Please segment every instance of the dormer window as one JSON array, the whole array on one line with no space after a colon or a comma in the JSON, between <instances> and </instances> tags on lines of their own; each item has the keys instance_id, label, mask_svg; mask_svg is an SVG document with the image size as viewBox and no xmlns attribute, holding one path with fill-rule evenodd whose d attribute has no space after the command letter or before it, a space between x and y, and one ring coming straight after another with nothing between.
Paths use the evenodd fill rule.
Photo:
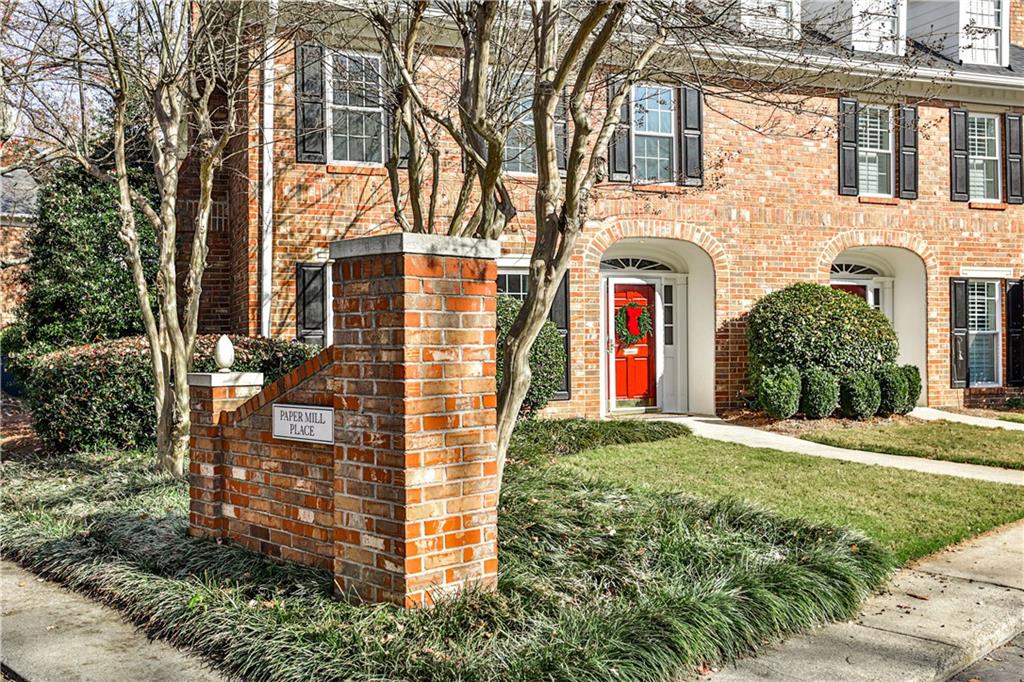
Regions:
<instances>
[{"instance_id":1,"label":"dormer window","mask_svg":"<svg viewBox=\"0 0 1024 682\"><path fill-rule=\"evenodd\" d=\"M963 63L1006 66L1007 38L1004 19L1005 7L1003 0L961 0L961 28L962 32L960 56Z\"/></svg>"},{"instance_id":2,"label":"dormer window","mask_svg":"<svg viewBox=\"0 0 1024 682\"><path fill-rule=\"evenodd\" d=\"M853 4L852 43L855 50L901 55L905 52L906 5L904 0L854 0Z\"/></svg>"},{"instance_id":3,"label":"dormer window","mask_svg":"<svg viewBox=\"0 0 1024 682\"><path fill-rule=\"evenodd\" d=\"M759 36L786 40L798 38L799 33L799 17L795 11L795 0L741 0L741 22L744 28Z\"/></svg>"}]
</instances>

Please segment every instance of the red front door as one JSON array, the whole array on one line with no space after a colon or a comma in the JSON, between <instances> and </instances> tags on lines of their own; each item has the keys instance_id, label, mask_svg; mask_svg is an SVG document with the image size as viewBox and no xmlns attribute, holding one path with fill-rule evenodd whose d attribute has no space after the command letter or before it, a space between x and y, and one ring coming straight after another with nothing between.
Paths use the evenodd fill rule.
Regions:
<instances>
[{"instance_id":1,"label":"red front door","mask_svg":"<svg viewBox=\"0 0 1024 682\"><path fill-rule=\"evenodd\" d=\"M615 332L619 311L629 304L638 304L649 311L652 322L652 330L656 329L655 312L655 286L648 284L614 284L614 304L612 308L611 328L615 337L614 368L614 394L617 407L644 407L656 405L656 388L655 371L656 355L654 331L635 343L627 345ZM632 312L628 308L625 314L628 319L636 316L637 308L632 306Z\"/></svg>"},{"instance_id":2,"label":"red front door","mask_svg":"<svg viewBox=\"0 0 1024 682\"><path fill-rule=\"evenodd\" d=\"M866 301L867 299L867 286L865 285L843 284L833 283L832 288L854 295Z\"/></svg>"}]
</instances>

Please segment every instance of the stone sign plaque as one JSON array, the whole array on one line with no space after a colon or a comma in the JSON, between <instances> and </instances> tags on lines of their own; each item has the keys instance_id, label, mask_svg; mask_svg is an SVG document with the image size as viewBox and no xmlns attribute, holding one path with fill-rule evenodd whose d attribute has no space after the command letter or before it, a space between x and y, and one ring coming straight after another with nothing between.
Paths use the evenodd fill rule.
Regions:
<instances>
[{"instance_id":1,"label":"stone sign plaque","mask_svg":"<svg viewBox=\"0 0 1024 682\"><path fill-rule=\"evenodd\" d=\"M326 444L334 444L334 408L305 405L274 404L272 434L276 438Z\"/></svg>"}]
</instances>

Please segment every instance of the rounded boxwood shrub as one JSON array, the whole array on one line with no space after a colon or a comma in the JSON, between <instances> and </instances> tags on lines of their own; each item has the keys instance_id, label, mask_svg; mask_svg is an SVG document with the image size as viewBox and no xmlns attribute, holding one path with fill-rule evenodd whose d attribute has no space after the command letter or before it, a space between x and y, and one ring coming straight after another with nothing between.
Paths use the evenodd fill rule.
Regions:
<instances>
[{"instance_id":1,"label":"rounded boxwood shrub","mask_svg":"<svg viewBox=\"0 0 1024 682\"><path fill-rule=\"evenodd\" d=\"M565 347L562 337L554 323L549 320L543 326L530 354L531 383L520 411L521 416L528 416L542 409L549 401L562 384L565 365ZM506 337L522 306L522 301L506 295L498 295L497 300L497 355L496 386L500 387L504 378L503 371L503 363Z\"/></svg>"},{"instance_id":2,"label":"rounded boxwood shrub","mask_svg":"<svg viewBox=\"0 0 1024 682\"><path fill-rule=\"evenodd\" d=\"M861 420L869 418L877 413L881 400L881 392L878 380L870 372L860 371L851 374L843 379L840 383L840 407L843 415L849 418Z\"/></svg>"},{"instance_id":3,"label":"rounded boxwood shrub","mask_svg":"<svg viewBox=\"0 0 1024 682\"><path fill-rule=\"evenodd\" d=\"M787 419L796 413L800 405L801 389L801 379L799 370L793 365L785 365L776 367L764 367L760 369L757 396L758 404L770 416L777 419Z\"/></svg>"},{"instance_id":4,"label":"rounded boxwood shrub","mask_svg":"<svg viewBox=\"0 0 1024 682\"><path fill-rule=\"evenodd\" d=\"M897 337L888 319L860 298L824 285L799 283L771 293L760 299L750 312L747 327L747 337L752 378L756 376L759 367L793 364L802 370L819 367L841 377L857 371L873 371L882 365L894 362L898 349Z\"/></svg>"},{"instance_id":5,"label":"rounded boxwood shrub","mask_svg":"<svg viewBox=\"0 0 1024 682\"><path fill-rule=\"evenodd\" d=\"M906 408L908 396L908 389L906 376L900 368L895 365L888 365L876 370L875 376L879 384L880 392L880 402L877 414L884 415L903 414Z\"/></svg>"},{"instance_id":6,"label":"rounded boxwood shrub","mask_svg":"<svg viewBox=\"0 0 1024 682\"><path fill-rule=\"evenodd\" d=\"M903 373L907 383L907 396L906 403L900 414L907 414L916 407L922 391L922 380L919 368L910 364L901 366L899 370Z\"/></svg>"},{"instance_id":7,"label":"rounded boxwood shrub","mask_svg":"<svg viewBox=\"0 0 1024 682\"><path fill-rule=\"evenodd\" d=\"M839 382L837 377L830 372L819 367L811 367L803 372L800 405L800 411L810 419L821 419L829 416L835 412L839 403Z\"/></svg>"},{"instance_id":8,"label":"rounded boxwood shrub","mask_svg":"<svg viewBox=\"0 0 1024 682\"><path fill-rule=\"evenodd\" d=\"M128 337L123 339L74 347L34 357L27 381L26 398L37 433L46 446L58 450L76 450L93 447L137 447L154 443L155 436L154 392L148 344L144 337ZM318 347L292 342L250 337L231 337L236 349L233 370L263 372L268 383L319 352ZM211 335L197 338L194 371L212 371L216 368L212 355L217 336Z\"/></svg>"}]
</instances>

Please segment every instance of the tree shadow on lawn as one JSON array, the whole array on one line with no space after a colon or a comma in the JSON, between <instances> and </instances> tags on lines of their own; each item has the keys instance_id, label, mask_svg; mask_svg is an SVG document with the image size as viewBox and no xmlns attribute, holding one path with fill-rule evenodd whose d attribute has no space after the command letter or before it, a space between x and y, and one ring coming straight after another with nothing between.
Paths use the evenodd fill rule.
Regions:
<instances>
[{"instance_id":1,"label":"tree shadow on lawn","mask_svg":"<svg viewBox=\"0 0 1024 682\"><path fill-rule=\"evenodd\" d=\"M148 472L138 458L114 459L107 471L74 457L48 472L58 477L84 477L63 500L40 481L16 480L17 506L6 496L0 523L0 550L36 572L67 583L117 607L151 635L200 652L227 672L249 680L368 679L663 679L751 653L762 644L813 625L853 616L862 598L883 584L894 563L884 550L854 531L786 519L728 499L710 503L683 495L626 489L569 475L557 467L509 466L499 516L499 590L491 594L470 592L430 609L407 611L385 605L356 605L333 599L330 573L275 561L232 544L187 537L187 490L182 483ZM100 483L120 478L130 482L125 490ZM93 513L67 513L92 503ZM168 501L181 508L166 514Z\"/></svg>"}]
</instances>

